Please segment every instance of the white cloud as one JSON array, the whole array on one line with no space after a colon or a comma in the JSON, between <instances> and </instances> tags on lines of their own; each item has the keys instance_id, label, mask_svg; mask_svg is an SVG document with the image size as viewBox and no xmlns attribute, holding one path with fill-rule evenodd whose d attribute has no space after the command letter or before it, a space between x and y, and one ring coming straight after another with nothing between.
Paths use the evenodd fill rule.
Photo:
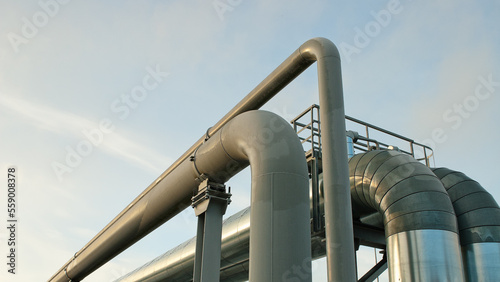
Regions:
<instances>
[{"instance_id":1,"label":"white cloud","mask_svg":"<svg viewBox=\"0 0 500 282\"><path fill-rule=\"evenodd\" d=\"M82 134L82 130L96 130L100 127L87 119L71 113L52 108L39 104L35 105L25 100L8 96L0 97L0 105L10 110L13 110L15 114L24 118L38 130L47 130L56 134L55 137L63 135L69 136L73 139L82 140L88 137ZM95 146L106 153L119 158L153 173L160 174L173 159L164 156L116 132L106 133L102 133L104 142Z\"/></svg>"},{"instance_id":2,"label":"white cloud","mask_svg":"<svg viewBox=\"0 0 500 282\"><path fill-rule=\"evenodd\" d=\"M203 134L209 123L218 119L305 40L317 36L325 36L336 42L352 42L353 27L372 19L369 11L383 8L389 2L354 4L329 3L320 0L306 5L299 1L243 2L220 20L210 1L187 1L112 2L72 1L16 56L5 36L0 41L0 70L1 148L3 157L19 164L25 177L22 212L26 230L22 238L23 272L15 281L32 281L46 279L83 246L82 242L96 232L127 204L121 204L141 192L144 181L162 172L172 161L166 154L177 155ZM401 0L404 10L349 64L343 63L344 87L347 105L355 117L378 125L382 124L399 133L409 132L409 137L424 136L439 123L440 114L453 103L462 101L474 88L478 75L499 74L497 50L500 44L496 31L495 9L489 4L446 1L432 4ZM95 151L99 157L83 165L77 176L62 184L58 184L50 169L51 161L64 161L65 145L75 147L84 137L82 130L96 128L102 112L108 114L110 102L139 82L145 67L157 64L174 75L124 123L115 122L116 130L106 135ZM496 151L484 153L489 141L493 143L500 137L496 130L498 95L489 100L460 131L455 139L437 152L438 162L466 161L462 168L492 184L496 181L484 167L495 167ZM179 230L193 223L191 211L187 211L170 226L173 230L149 237L141 251L135 249L112 261L89 277L89 281L105 281L122 275L154 257L145 254L148 247L157 252L170 247L164 241L183 241L190 238L178 238ZM291 117L317 99L316 73L312 70L286 90L290 96L281 95L266 107ZM32 15L38 5L1 3L2 34L21 28L21 17ZM231 179L234 194L231 212L245 207L249 200L249 177ZM177 142L175 148L164 146L165 142ZM0 270L0 280L10 279ZM362 263L367 265L371 257L369 253ZM493 191L496 198L500 197L497 189Z\"/></svg>"}]
</instances>

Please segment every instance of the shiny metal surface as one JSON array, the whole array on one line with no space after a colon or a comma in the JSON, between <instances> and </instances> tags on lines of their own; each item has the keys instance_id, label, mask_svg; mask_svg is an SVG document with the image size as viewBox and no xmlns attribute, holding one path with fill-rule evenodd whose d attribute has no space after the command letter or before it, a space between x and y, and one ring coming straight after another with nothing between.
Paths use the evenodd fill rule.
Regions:
<instances>
[{"instance_id":1,"label":"shiny metal surface","mask_svg":"<svg viewBox=\"0 0 500 282\"><path fill-rule=\"evenodd\" d=\"M207 135L211 136L236 116L247 111L258 109L312 64L317 61L319 91L321 110L323 149L323 167L325 174L325 197L329 205L325 208L326 218L326 230L328 249L328 273L330 280L343 281L354 281L356 276L352 225L351 206L349 187L345 133L345 117L339 52L332 42L323 38L315 38L306 42L282 63L214 126L208 130ZM130 215L141 213L153 193L156 198L165 188L165 179L176 170L189 164L188 158L202 145L206 138L205 134L121 212L81 250L52 276L48 281L67 281L66 271L71 271L74 279L82 279L144 236L127 232L117 233L118 229L128 229L131 221ZM171 210L153 215L155 219L145 227L144 234L148 233L185 208L186 199L182 196L173 198L177 201ZM116 234L122 234L116 242L99 252L94 246L99 246L111 236L115 237ZM93 253L86 259L77 259L84 253ZM187 184L185 177L177 182ZM344 226L339 230L335 226ZM136 220L141 220L139 216Z\"/></svg>"},{"instance_id":2,"label":"shiny metal surface","mask_svg":"<svg viewBox=\"0 0 500 282\"><path fill-rule=\"evenodd\" d=\"M159 183L145 196L95 237L53 276L49 281L68 281L68 276L73 280L80 280L163 223L190 205L193 193L197 188L203 175L224 182L250 163L252 167L252 192L256 193L261 190L271 190L286 197L274 197L276 207L271 200L266 200L270 207L264 215L268 218L259 222L260 213L253 217L257 221L255 227L271 218L280 223L280 217L295 216L297 220L287 220L276 233L281 237L285 233L293 233L290 239L309 242L309 205L307 175L307 167L301 144L296 134L286 121L273 113L260 111L252 111L239 116L227 124L223 134L219 131L216 136L206 141L197 151L193 159L187 159ZM289 263L301 264L304 257L310 256L310 245L303 243L301 248L295 248L296 253L288 254L288 258L269 266L287 268ZM275 253L279 253L284 246L278 245L268 249L260 254L276 261ZM263 131L272 130L273 139L259 138ZM272 181L265 180L260 176L275 177L281 182L277 185ZM273 231L277 229L266 225L264 228ZM193 263L181 259L180 264ZM257 253L255 262L261 259ZM295 228L300 228L301 232L295 232ZM283 199L287 199L288 203L283 203Z\"/></svg>"},{"instance_id":3,"label":"shiny metal surface","mask_svg":"<svg viewBox=\"0 0 500 282\"><path fill-rule=\"evenodd\" d=\"M492 196L478 183L462 173L445 168L436 168L432 170L442 182L448 193L453 205L457 217L466 277L470 281L500 281L500 208Z\"/></svg>"},{"instance_id":4,"label":"shiny metal surface","mask_svg":"<svg viewBox=\"0 0 500 282\"><path fill-rule=\"evenodd\" d=\"M224 221L222 232L221 274L220 277L221 281L247 281L249 277L249 249L250 227L250 207L231 216ZM189 282L192 278L192 274L195 246L194 241L194 237L142 266L115 281L126 282L141 282L170 281ZM325 256L326 250L324 242L319 238L311 238L313 260Z\"/></svg>"},{"instance_id":5,"label":"shiny metal surface","mask_svg":"<svg viewBox=\"0 0 500 282\"><path fill-rule=\"evenodd\" d=\"M250 227L250 207L245 209L227 218L223 224L222 234L221 273L220 277L221 281L247 281L249 276L249 249ZM192 238L142 266L115 281L116 282L143 282L170 281L189 282L192 278L192 274L195 246L194 242L195 238ZM326 253L326 249L322 238L312 238L311 243L312 255L313 259L323 257Z\"/></svg>"},{"instance_id":6,"label":"shiny metal surface","mask_svg":"<svg viewBox=\"0 0 500 282\"><path fill-rule=\"evenodd\" d=\"M249 277L249 253L250 221L250 207L229 217L224 221L222 233L222 250L221 273L221 281L229 282L234 281L247 281ZM194 247L190 242L194 238L175 248L147 263L130 273L115 281L146 281L150 282L155 281L170 281L187 282L191 281L192 275L192 264L179 264L183 267L178 267L178 261L189 259L193 261ZM364 225L354 224L354 235L362 245L383 249L385 246L386 242L383 230L374 229ZM312 260L326 256L326 248L323 236L313 236L311 239Z\"/></svg>"},{"instance_id":7,"label":"shiny metal surface","mask_svg":"<svg viewBox=\"0 0 500 282\"><path fill-rule=\"evenodd\" d=\"M150 282L157 281L190 281L193 277L193 264L195 248L195 237L160 256L150 262L115 281L146 281ZM250 224L250 207L239 212L225 220L223 226L221 239L222 243L221 250L221 255L222 259L221 264L221 268L223 269L239 263L248 259ZM228 275L223 272L221 274L221 280L224 280Z\"/></svg>"},{"instance_id":8,"label":"shiny metal surface","mask_svg":"<svg viewBox=\"0 0 500 282\"><path fill-rule=\"evenodd\" d=\"M459 244L458 234L449 231L439 230L412 230L391 235L387 238L389 270L389 275L390 281L411 281L416 282L420 281L424 282L433 281L451 281L455 282L464 281L464 277Z\"/></svg>"},{"instance_id":9,"label":"shiny metal surface","mask_svg":"<svg viewBox=\"0 0 500 282\"><path fill-rule=\"evenodd\" d=\"M359 218L371 215L377 210L382 216L387 237L394 234L405 231L424 229L440 229L458 232L453 207L444 187L431 170L407 154L391 150L375 150L365 153L356 155L350 159L349 164L350 171L351 193L353 204L353 212L355 217Z\"/></svg>"},{"instance_id":10,"label":"shiny metal surface","mask_svg":"<svg viewBox=\"0 0 500 282\"><path fill-rule=\"evenodd\" d=\"M349 162L352 199L354 216L364 221L376 224L381 219L373 213L377 211L382 217L386 237L391 281L463 281L463 266L461 260L456 219L451 201L444 187L431 170L408 155L392 150L376 150L353 156Z\"/></svg>"},{"instance_id":11,"label":"shiny metal surface","mask_svg":"<svg viewBox=\"0 0 500 282\"><path fill-rule=\"evenodd\" d=\"M385 155L379 156L379 152L374 151L367 156L361 155L357 155L349 162L351 173L359 172L363 172L365 175L351 175L352 182L357 178L358 185L368 185L375 180L377 184L373 187L390 194L394 193L395 196L388 195L390 199L398 199L397 195L403 198L406 194L413 195L412 193L405 193L404 191L414 191L415 196L428 189L431 191L436 187L436 180L434 176L429 179L421 177L423 171L426 176L428 173L428 168L422 169L423 165L418 163L410 158L400 157L401 153L385 151ZM234 265L238 261L245 261L248 257L248 242L248 234L245 236L236 236L235 239L229 240L227 238L223 240L223 257L230 258L230 255L224 255L225 250L224 245L226 245L228 250L234 249L236 258L231 260ZM355 201L354 209L354 214L363 214L361 220L371 225L383 227L386 224L392 224L383 218L387 217L387 213L374 212L376 209L370 206L360 206L359 202ZM406 209L425 224L440 217L431 217L426 209L424 213L412 212L419 207L427 207L418 201L414 201ZM228 266L232 265L224 262L222 268L236 275L241 275L241 281L247 279L243 273L248 272L248 267L238 265L233 268ZM366 195L364 191L369 192L364 200L371 204L377 199L383 199L383 197L374 198L378 194L373 190L360 190L360 194L352 196ZM324 254L324 247L313 238L312 242L313 246L313 259ZM170 264L158 261L145 266L145 268L162 268L166 269L171 268ZM406 186L396 185L394 183L399 183L407 179L413 179L414 180L408 182ZM417 244L423 244L418 241L414 242L412 252L418 252ZM170 272L170 276L161 276L167 279L177 277L175 273ZM227 245L230 242L239 242L246 248L239 248L237 243ZM441 203L433 200L429 202L434 205L438 205ZM420 197L420 201L427 201L428 197ZM422 225L425 226L435 226L434 221L429 225ZM392 258L397 259L397 250ZM444 188L438 185L438 192ZM385 182L377 181L377 179L385 179ZM322 179L320 174L320 186L322 186ZM458 244L452 247L455 249L459 248ZM378 243L378 248L382 247L382 243ZM371 235L365 232L365 237ZM390 186L386 186L391 183L395 185ZM352 187L355 189L364 187ZM403 189L403 191L397 191L399 189ZM189 280L179 280L183 282ZM372 237L372 243L375 242ZM153 280L144 280L147 281L155 281ZM414 226L422 226L418 224ZM419 219L418 216L423 217ZM177 255L171 254L175 257Z\"/></svg>"},{"instance_id":12,"label":"shiny metal surface","mask_svg":"<svg viewBox=\"0 0 500 282\"><path fill-rule=\"evenodd\" d=\"M465 272L465 276L468 281L488 282L491 281L500 281L500 243L494 242L485 242L483 243L474 243L462 247L462 252L464 260Z\"/></svg>"}]
</instances>

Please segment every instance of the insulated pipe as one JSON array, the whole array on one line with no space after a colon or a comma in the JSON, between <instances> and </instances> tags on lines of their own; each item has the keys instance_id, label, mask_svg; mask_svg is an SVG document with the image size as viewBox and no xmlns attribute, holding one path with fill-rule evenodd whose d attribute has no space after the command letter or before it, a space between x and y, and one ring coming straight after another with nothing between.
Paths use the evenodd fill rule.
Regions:
<instances>
[{"instance_id":1,"label":"insulated pipe","mask_svg":"<svg viewBox=\"0 0 500 282\"><path fill-rule=\"evenodd\" d=\"M116 282L131 282L176 281L191 281L193 277L194 257L196 236L167 252L141 267L115 281ZM227 269L234 265L239 267L245 273L244 277L241 281L248 280L248 263L249 245L250 223L250 207L233 215L224 221L222 230L221 263L221 269ZM233 275L223 270L220 275L220 280L224 281Z\"/></svg>"},{"instance_id":2,"label":"insulated pipe","mask_svg":"<svg viewBox=\"0 0 500 282\"><path fill-rule=\"evenodd\" d=\"M250 216L250 207L249 207L229 217L224 221L222 230L221 263L220 281L228 282L231 281L248 281L249 261ZM193 277L192 273L194 258L196 236L161 255L140 267L114 281L115 282L147 282L170 281L187 282L191 281ZM312 259L316 259L322 257L327 253L323 241L316 238L311 239ZM303 272L307 272L307 269L302 269L300 273L288 272L280 281L300 281Z\"/></svg>"},{"instance_id":3,"label":"insulated pipe","mask_svg":"<svg viewBox=\"0 0 500 282\"><path fill-rule=\"evenodd\" d=\"M231 119L244 112L258 109L262 106L301 73L316 61L318 62L318 84L321 110L320 115L323 146L323 171L325 175L325 200L328 204L325 208L326 234L328 250L327 259L328 276L330 281L355 281L356 277L352 224L351 207L347 161L347 153L345 135L345 118L341 75L340 56L336 46L330 41L324 38L314 38L304 43L270 74L214 126L177 160L90 241L83 249L87 248L102 237L106 237L109 229L127 213L139 203L143 198L148 197L157 186L161 186L165 178L184 163L204 141L207 136L211 136L227 123ZM85 276L132 244L124 244L116 247L114 252L99 260L105 262L89 263L95 266L79 270ZM52 277L64 277L64 269L74 260L70 260Z\"/></svg>"},{"instance_id":4,"label":"insulated pipe","mask_svg":"<svg viewBox=\"0 0 500 282\"><path fill-rule=\"evenodd\" d=\"M221 240L221 267L220 280L225 282L234 281L248 281L249 259L250 217L250 207L245 209L227 218L223 224ZM114 281L117 282L142 282L171 281L188 282L192 280L192 273L195 249L195 237L181 244L131 272ZM316 237L311 239L312 259L316 259L324 256L326 253L325 245L320 238ZM282 277L281 281L288 279L289 281L300 279L302 274L292 272ZM303 269L302 272L307 271L307 269Z\"/></svg>"},{"instance_id":5,"label":"insulated pipe","mask_svg":"<svg viewBox=\"0 0 500 282\"><path fill-rule=\"evenodd\" d=\"M359 218L377 211L383 216L389 266L389 275L390 281L463 281L464 277L460 251L456 219L451 202L443 186L431 170L408 155L395 151L377 150L353 156L349 161L351 190L354 217Z\"/></svg>"},{"instance_id":6,"label":"insulated pipe","mask_svg":"<svg viewBox=\"0 0 500 282\"><path fill-rule=\"evenodd\" d=\"M310 267L310 234L308 184L307 167L302 146L295 133L285 120L270 112L252 111L241 115L235 118L202 145L198 149L191 158L184 161L152 190L103 232L100 233L57 273L49 281L79 281L120 252L190 205L192 193L196 191L201 179L208 177L214 181L224 182L249 164L251 165L252 183L252 230L250 258L253 262L250 266L250 276L253 281L278 281L284 273L296 265L304 265Z\"/></svg>"},{"instance_id":7,"label":"insulated pipe","mask_svg":"<svg viewBox=\"0 0 500 282\"><path fill-rule=\"evenodd\" d=\"M298 265L310 269L311 263L309 191L309 181L307 167L302 145L293 129L281 117L269 112L253 112L238 116L238 122L230 122L203 145L195 154L195 164L197 169L216 177L223 171L227 170L226 164L232 161L243 162L250 162L252 175L251 194L250 263L249 281L280 281L285 273L290 272ZM311 281L312 277L310 271L302 281Z\"/></svg>"},{"instance_id":8,"label":"insulated pipe","mask_svg":"<svg viewBox=\"0 0 500 282\"><path fill-rule=\"evenodd\" d=\"M465 271L467 281L500 281L500 208L494 199L480 184L466 176L465 174L445 168L435 168L433 171L443 184L447 191L452 202L458 221L458 227L460 236L460 240Z\"/></svg>"}]
</instances>

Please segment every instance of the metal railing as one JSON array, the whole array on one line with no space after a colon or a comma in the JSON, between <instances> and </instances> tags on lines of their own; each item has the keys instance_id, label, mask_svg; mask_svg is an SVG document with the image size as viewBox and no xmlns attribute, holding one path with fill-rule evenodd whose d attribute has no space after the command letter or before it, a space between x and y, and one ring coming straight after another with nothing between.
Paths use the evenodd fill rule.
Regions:
<instances>
[{"instance_id":1,"label":"metal railing","mask_svg":"<svg viewBox=\"0 0 500 282\"><path fill-rule=\"evenodd\" d=\"M304 111L291 121L293 127L304 147L307 156L312 155L316 153L320 153L322 151L321 144L320 124L319 109L319 105L313 105Z\"/></svg>"},{"instance_id":2,"label":"metal railing","mask_svg":"<svg viewBox=\"0 0 500 282\"><path fill-rule=\"evenodd\" d=\"M346 120L358 127L360 126L365 130L364 135L359 133L354 139L354 149L362 152L366 152L377 149L397 150L410 155L427 166L431 166L430 160L434 161L434 153L432 148L423 144L416 142L412 139L371 124L346 115ZM300 114L291 121L294 129L302 143L307 156L321 154L321 137L319 112L320 108L319 105L314 104ZM387 139L397 139L398 145L401 143L403 146L392 145L387 142L381 142L380 139ZM378 135L377 139L371 138L374 135ZM421 155L416 155L418 151ZM346 126L349 130L349 125Z\"/></svg>"}]
</instances>

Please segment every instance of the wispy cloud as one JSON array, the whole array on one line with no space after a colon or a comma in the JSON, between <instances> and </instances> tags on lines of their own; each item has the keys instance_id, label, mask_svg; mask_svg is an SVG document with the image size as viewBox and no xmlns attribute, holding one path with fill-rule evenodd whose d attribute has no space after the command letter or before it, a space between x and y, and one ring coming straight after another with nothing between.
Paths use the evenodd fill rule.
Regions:
<instances>
[{"instance_id":1,"label":"wispy cloud","mask_svg":"<svg viewBox=\"0 0 500 282\"><path fill-rule=\"evenodd\" d=\"M41 104L37 104L18 98L2 95L0 98L0 106L9 109L15 114L23 118L25 122L41 130L46 130L61 136L78 139L82 139L82 130L95 128L99 125L83 117L56 109L51 108ZM151 173L158 174L162 172L173 160L123 135L114 131L107 134L100 145L96 147L105 153L135 165L144 169Z\"/></svg>"},{"instance_id":2,"label":"wispy cloud","mask_svg":"<svg viewBox=\"0 0 500 282\"><path fill-rule=\"evenodd\" d=\"M47 130L57 134L74 134L79 133L79 129L96 126L88 120L74 114L50 108L40 104L34 104L25 100L13 97L5 94L0 94L0 106L4 107L12 111L16 114L27 119L26 121L38 129Z\"/></svg>"}]
</instances>

